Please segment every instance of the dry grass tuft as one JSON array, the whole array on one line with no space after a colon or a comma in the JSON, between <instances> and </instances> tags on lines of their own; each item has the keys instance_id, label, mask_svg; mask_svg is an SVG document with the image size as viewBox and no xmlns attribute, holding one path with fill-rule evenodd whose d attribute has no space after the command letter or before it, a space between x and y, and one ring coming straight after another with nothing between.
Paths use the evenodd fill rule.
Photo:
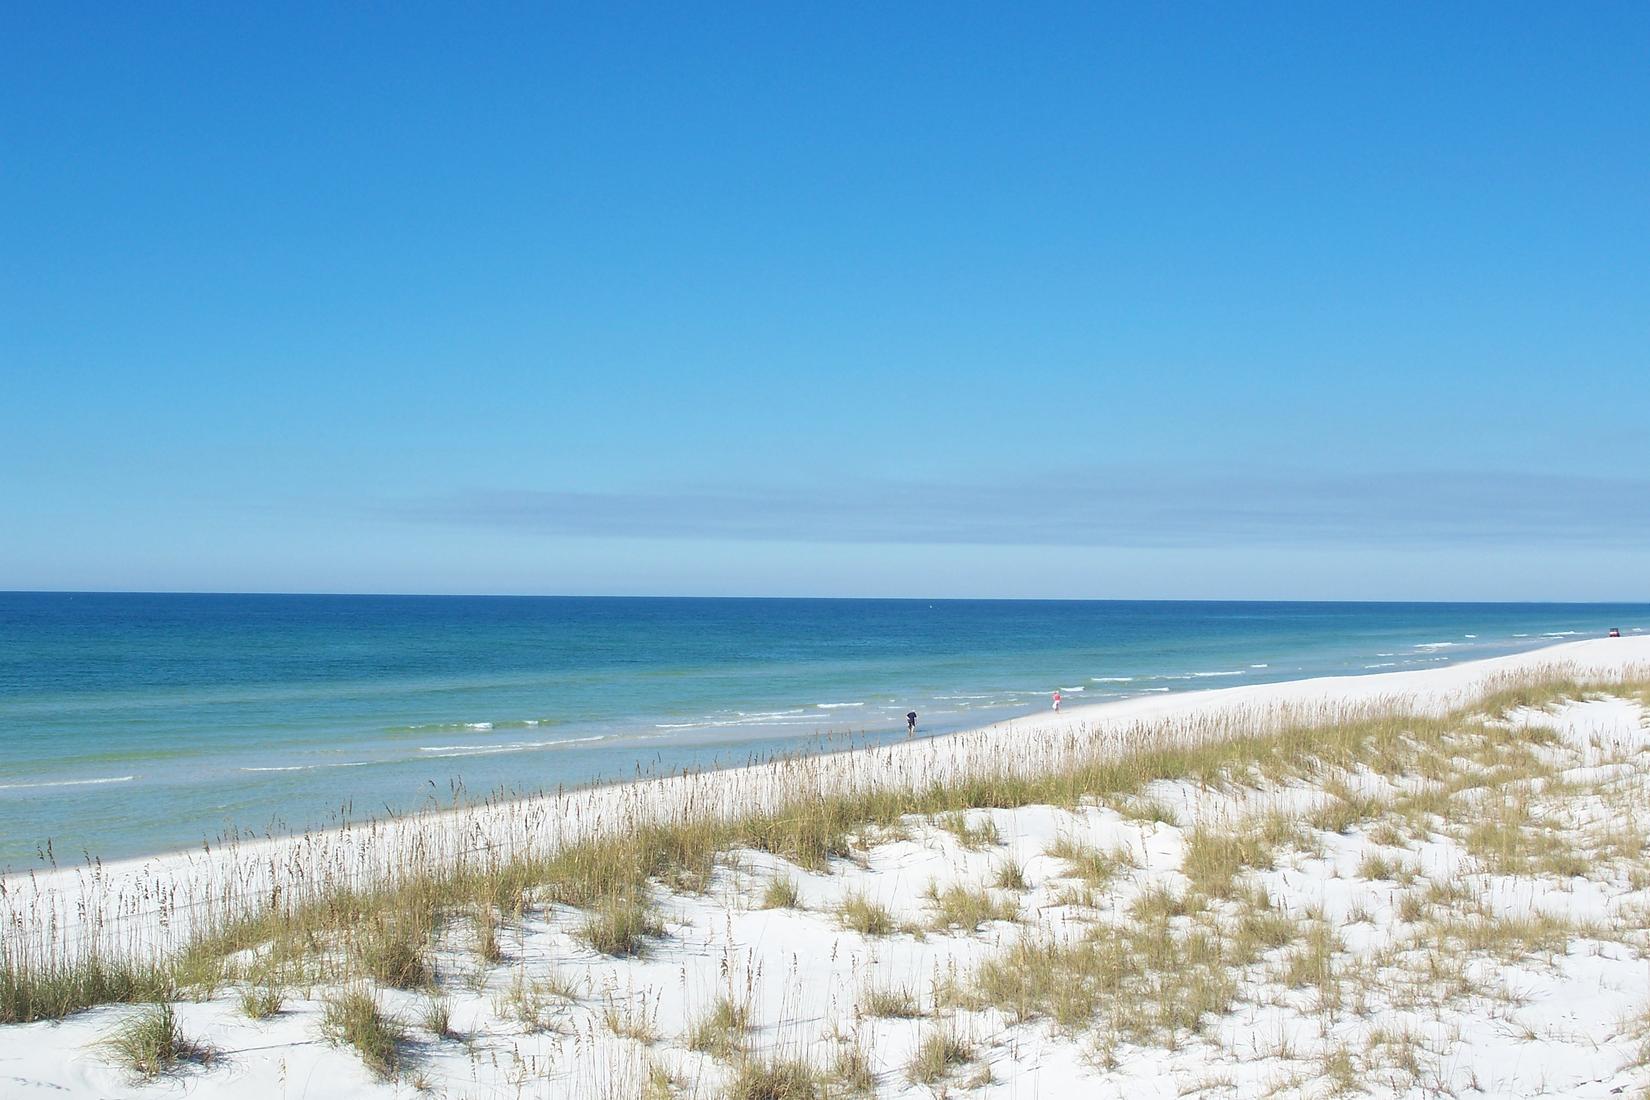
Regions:
<instances>
[{"instance_id":1,"label":"dry grass tuft","mask_svg":"<svg viewBox=\"0 0 1650 1100\"><path fill-rule=\"evenodd\" d=\"M860 894L853 894L844 899L837 911L838 920L843 928L869 936L889 935L896 930L896 922L888 909Z\"/></svg>"},{"instance_id":2,"label":"dry grass tuft","mask_svg":"<svg viewBox=\"0 0 1650 1100\"><path fill-rule=\"evenodd\" d=\"M149 1079L170 1071L185 1061L209 1065L215 1053L210 1047L182 1035L178 1030L173 1009L169 1004L162 1004L144 1011L120 1025L103 1042L103 1046L113 1059L142 1079Z\"/></svg>"},{"instance_id":3,"label":"dry grass tuft","mask_svg":"<svg viewBox=\"0 0 1650 1100\"><path fill-rule=\"evenodd\" d=\"M991 883L1000 889L1017 891L1027 889L1027 882L1023 867L1018 863L1008 860L1004 860L995 869Z\"/></svg>"},{"instance_id":4,"label":"dry grass tuft","mask_svg":"<svg viewBox=\"0 0 1650 1100\"><path fill-rule=\"evenodd\" d=\"M1082 843L1069 836L1061 836L1047 850L1048 855L1064 860L1071 865L1073 874L1092 887L1104 886L1122 871L1133 865L1133 860L1129 853L1120 849L1112 852L1103 852L1093 847Z\"/></svg>"},{"instance_id":5,"label":"dry grass tuft","mask_svg":"<svg viewBox=\"0 0 1650 1100\"><path fill-rule=\"evenodd\" d=\"M929 1033L920 1040L908 1066L908 1077L912 1083L931 1085L939 1081L954 1069L973 1061L974 1049L972 1044L951 1030L937 1030Z\"/></svg>"},{"instance_id":6,"label":"dry grass tuft","mask_svg":"<svg viewBox=\"0 0 1650 1100\"><path fill-rule=\"evenodd\" d=\"M1238 891L1237 876L1247 868L1266 870L1274 866L1272 849L1263 836L1256 832L1219 833L1200 826L1189 833L1182 871L1189 880L1193 890L1213 898L1229 898Z\"/></svg>"},{"instance_id":7,"label":"dry grass tuft","mask_svg":"<svg viewBox=\"0 0 1650 1100\"><path fill-rule=\"evenodd\" d=\"M977 817L977 823L971 823L969 815L959 812L942 815L935 820L937 825L954 836L963 847L972 851L1000 845L1002 841L994 821L989 816Z\"/></svg>"},{"instance_id":8,"label":"dry grass tuft","mask_svg":"<svg viewBox=\"0 0 1650 1100\"><path fill-rule=\"evenodd\" d=\"M936 930L958 927L971 931L990 921L1014 921L1018 919L1018 906L1011 900L994 898L987 889L953 885L941 892L931 885L926 896L936 910L931 925Z\"/></svg>"},{"instance_id":9,"label":"dry grass tuft","mask_svg":"<svg viewBox=\"0 0 1650 1100\"><path fill-rule=\"evenodd\" d=\"M240 1007L244 1015L251 1019L260 1020L272 1017L280 1013L283 1005L283 996L281 990L273 984L250 986L242 990L238 998Z\"/></svg>"},{"instance_id":10,"label":"dry grass tuft","mask_svg":"<svg viewBox=\"0 0 1650 1100\"><path fill-rule=\"evenodd\" d=\"M863 991L859 1003L860 1011L866 1016L901 1019L913 1019L924 1015L915 992L904 986L871 987Z\"/></svg>"},{"instance_id":11,"label":"dry grass tuft","mask_svg":"<svg viewBox=\"0 0 1650 1100\"><path fill-rule=\"evenodd\" d=\"M818 1069L799 1059L777 1059L772 1061L750 1060L740 1065L727 1094L729 1100L819 1100L827 1083Z\"/></svg>"},{"instance_id":12,"label":"dry grass tuft","mask_svg":"<svg viewBox=\"0 0 1650 1100\"><path fill-rule=\"evenodd\" d=\"M600 901L578 930L578 936L599 953L617 957L635 957L646 953L646 938L661 936L665 930L645 904L629 897L613 897Z\"/></svg>"},{"instance_id":13,"label":"dry grass tuft","mask_svg":"<svg viewBox=\"0 0 1650 1100\"><path fill-rule=\"evenodd\" d=\"M324 1009L322 1024L323 1033L331 1042L354 1047L369 1070L385 1080L393 1080L399 1072L401 1048L406 1038L405 1026L383 1011L374 996L363 990L352 990L329 1000Z\"/></svg>"},{"instance_id":14,"label":"dry grass tuft","mask_svg":"<svg viewBox=\"0 0 1650 1100\"><path fill-rule=\"evenodd\" d=\"M797 882L792 877L780 876L769 880L764 890L761 907L765 909L788 908L800 907L800 895Z\"/></svg>"},{"instance_id":15,"label":"dry grass tuft","mask_svg":"<svg viewBox=\"0 0 1650 1100\"><path fill-rule=\"evenodd\" d=\"M730 997L722 996L690 1028L686 1038L689 1049L728 1059L743 1051L745 1034L749 1026L749 1009L747 1005L735 1002Z\"/></svg>"}]
</instances>

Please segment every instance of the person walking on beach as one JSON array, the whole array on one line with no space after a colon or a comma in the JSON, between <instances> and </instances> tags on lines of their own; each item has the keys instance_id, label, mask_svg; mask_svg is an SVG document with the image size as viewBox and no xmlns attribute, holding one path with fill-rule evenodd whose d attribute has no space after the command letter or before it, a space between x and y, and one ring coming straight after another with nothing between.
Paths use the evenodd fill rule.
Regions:
<instances>
[{"instance_id":1,"label":"person walking on beach","mask_svg":"<svg viewBox=\"0 0 1650 1100\"><path fill-rule=\"evenodd\" d=\"M1062 699L1061 691L1057 690L1053 694L1052 699L1053 709L1057 714L1060 710Z\"/></svg>"},{"instance_id":2,"label":"person walking on beach","mask_svg":"<svg viewBox=\"0 0 1650 1100\"><path fill-rule=\"evenodd\" d=\"M913 710L906 713L908 736L914 735L917 727L917 713Z\"/></svg>"}]
</instances>

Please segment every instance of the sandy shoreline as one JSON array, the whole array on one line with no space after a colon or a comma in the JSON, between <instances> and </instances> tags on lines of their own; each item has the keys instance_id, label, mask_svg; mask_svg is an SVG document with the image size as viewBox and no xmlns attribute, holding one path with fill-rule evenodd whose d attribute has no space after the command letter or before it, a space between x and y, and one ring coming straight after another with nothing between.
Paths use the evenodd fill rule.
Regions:
<instances>
[{"instance_id":1,"label":"sandy shoreline","mask_svg":"<svg viewBox=\"0 0 1650 1100\"><path fill-rule=\"evenodd\" d=\"M1006 766L1044 767L1048 757L1027 752L1027 746L1134 745L1150 725L1220 713L1265 730L1283 715L1394 703L1422 714L1448 711L1498 675L1563 664L1582 674L1609 674L1650 661L1650 636L1572 641L1522 653L1439 668L1238 686L1074 706L950 734L814 757L587 788L367 822L343 828L0 878L0 915L9 927L48 934L61 942L79 943L93 926L100 952L175 950L195 932L197 921L278 894L291 903L317 888L390 882L408 871L503 861L528 851L541 852L639 821L668 819L737 804L744 811L774 805L800 792L931 781Z\"/></svg>"},{"instance_id":2,"label":"sandy shoreline","mask_svg":"<svg viewBox=\"0 0 1650 1100\"><path fill-rule=\"evenodd\" d=\"M0 1094L9 1096L380 1097L710 1098L727 1096L1038 1097L1437 1095L1608 1097L1650 1085L1650 937L1650 838L1635 809L1650 800L1650 702L1609 696L1430 733L1432 748L1384 773L1364 763L1296 774L1242 766L1236 783L1176 775L1124 797L913 816L857 839L852 856L809 868L761 850L728 851L701 889L652 888L660 927L641 956L602 954L585 936L586 911L550 900L499 917L497 950L487 952L461 913L433 933L425 982L370 986L373 1001L401 1032L393 1073L377 1074L325 1022L355 978L285 974L271 1015L253 1015L242 999L254 978L237 977L172 1004L181 1032L209 1045L215 1056L141 1084L108 1053L108 1035L154 1010L111 1003L55 1021L0 1026ZM1083 706L927 740L423 815L333 832L8 879L0 903L10 951L32 936L43 950L95 941L100 951L149 957L226 914L460 866L477 869L643 824L737 815L811 795L911 788L967 777L1044 774L1070 762L1167 743L1190 748L1295 722L1322 731L1398 713L1443 717L1522 674L1650 680L1650 638L1588 640L1449 668L1236 687ZM789 1066L814 1082L801 1092L750 1091L748 1081Z\"/></svg>"}]
</instances>

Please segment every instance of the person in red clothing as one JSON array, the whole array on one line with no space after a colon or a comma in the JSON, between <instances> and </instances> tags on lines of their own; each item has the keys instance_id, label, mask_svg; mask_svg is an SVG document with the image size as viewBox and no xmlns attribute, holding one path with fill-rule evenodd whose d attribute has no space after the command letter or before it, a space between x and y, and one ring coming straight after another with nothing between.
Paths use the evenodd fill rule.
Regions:
<instances>
[{"instance_id":1,"label":"person in red clothing","mask_svg":"<svg viewBox=\"0 0 1650 1100\"><path fill-rule=\"evenodd\" d=\"M1059 690L1055 690L1052 697L1053 707L1054 712L1059 712L1062 700L1062 696Z\"/></svg>"}]
</instances>

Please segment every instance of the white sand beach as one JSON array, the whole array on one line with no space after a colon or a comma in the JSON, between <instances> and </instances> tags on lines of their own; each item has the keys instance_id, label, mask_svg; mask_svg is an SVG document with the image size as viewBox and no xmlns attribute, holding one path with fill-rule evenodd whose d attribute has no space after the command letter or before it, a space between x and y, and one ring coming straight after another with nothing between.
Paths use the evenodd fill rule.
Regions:
<instances>
[{"instance_id":1,"label":"white sand beach","mask_svg":"<svg viewBox=\"0 0 1650 1100\"><path fill-rule=\"evenodd\" d=\"M1159 777L1126 796L916 816L858 831L847 854L810 867L752 847L722 852L706 882L651 887L656 924L639 955L606 955L590 945L580 907L530 895L519 913L487 914L488 946L473 921L444 922L430 941L423 979L406 988L332 976L270 978L255 944L239 954L230 973L174 1002L177 1030L210 1051L141 1080L104 1042L152 1007L111 1003L58 1019L0 1026L0 1095L261 1097L1072 1096L1637 1096L1650 1084L1643 1043L1650 1034L1650 868L1639 811L1650 794L1650 733L1642 687L1650 678L1650 637L1589 640L1443 669L1210 690L1082 707L884 748L557 794L296 837L3 880L7 959L157 957L237 915L268 907L296 912L345 886L367 891L465 867L480 874L646 824L748 816L816 798L962 784L976 777L1037 776L1101 757L1270 736L1283 729L1433 721L1401 764L1368 761L1296 774L1225 760L1221 776ZM364 993L401 1026L392 1071L375 1073L323 1020L345 989ZM1629 683L1627 690L1474 716L1474 701L1501 687L1555 676ZM244 994L266 986L279 1010L255 1019Z\"/></svg>"}]
</instances>

